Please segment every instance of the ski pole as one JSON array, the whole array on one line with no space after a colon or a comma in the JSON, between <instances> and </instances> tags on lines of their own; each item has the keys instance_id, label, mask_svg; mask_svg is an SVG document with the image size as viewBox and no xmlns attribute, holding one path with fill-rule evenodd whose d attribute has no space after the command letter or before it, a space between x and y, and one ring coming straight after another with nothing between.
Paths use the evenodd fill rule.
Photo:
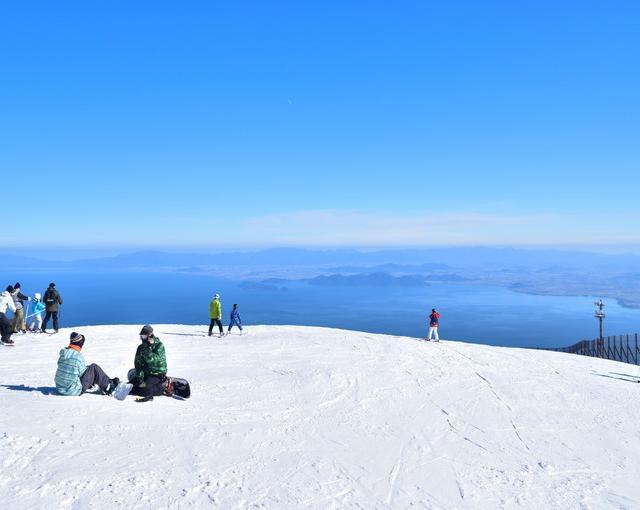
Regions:
<instances>
[{"instance_id":1,"label":"ski pole","mask_svg":"<svg viewBox=\"0 0 640 510\"><path fill-rule=\"evenodd\" d=\"M41 314L43 312L36 312L34 313L29 315L25 317L25 321L28 318L30 318L37 315Z\"/></svg>"}]
</instances>

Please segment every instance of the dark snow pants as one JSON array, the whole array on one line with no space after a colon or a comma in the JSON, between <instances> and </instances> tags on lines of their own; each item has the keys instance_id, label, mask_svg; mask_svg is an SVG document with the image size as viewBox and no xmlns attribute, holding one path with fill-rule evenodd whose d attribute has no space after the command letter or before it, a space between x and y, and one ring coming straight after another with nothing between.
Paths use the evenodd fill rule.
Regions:
<instances>
[{"instance_id":1,"label":"dark snow pants","mask_svg":"<svg viewBox=\"0 0 640 510\"><path fill-rule=\"evenodd\" d=\"M210 325L209 328L209 333L211 333L213 329L214 325L218 324L220 334L223 334L223 327L222 323L220 319L211 319Z\"/></svg>"},{"instance_id":2,"label":"dark snow pants","mask_svg":"<svg viewBox=\"0 0 640 510\"><path fill-rule=\"evenodd\" d=\"M1 341L5 341L9 340L13 332L13 326L11 321L7 318L5 314L0 312L0 329Z\"/></svg>"},{"instance_id":3,"label":"dark snow pants","mask_svg":"<svg viewBox=\"0 0 640 510\"><path fill-rule=\"evenodd\" d=\"M82 393L86 392L89 389L96 384L104 391L109 386L109 378L101 368L97 364L92 364L87 366L85 371L80 378L82 386Z\"/></svg>"},{"instance_id":4,"label":"dark snow pants","mask_svg":"<svg viewBox=\"0 0 640 510\"><path fill-rule=\"evenodd\" d=\"M154 396L162 396L165 392L165 386L166 376L162 374L158 375L150 375L145 377L144 386L134 386L131 391L130 394L143 397Z\"/></svg>"},{"instance_id":5,"label":"dark snow pants","mask_svg":"<svg viewBox=\"0 0 640 510\"><path fill-rule=\"evenodd\" d=\"M42 330L46 330L47 324L50 318L53 317L53 327L56 332L59 328L58 317L58 313L57 311L51 312L47 311L42 325Z\"/></svg>"}]
</instances>

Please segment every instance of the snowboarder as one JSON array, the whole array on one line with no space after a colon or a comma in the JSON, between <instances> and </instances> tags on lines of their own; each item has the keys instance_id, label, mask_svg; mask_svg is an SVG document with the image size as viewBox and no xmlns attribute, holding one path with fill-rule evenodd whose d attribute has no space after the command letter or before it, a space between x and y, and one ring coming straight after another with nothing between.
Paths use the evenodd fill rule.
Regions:
<instances>
[{"instance_id":1,"label":"snowboarder","mask_svg":"<svg viewBox=\"0 0 640 510\"><path fill-rule=\"evenodd\" d=\"M59 309L59 305L63 304L61 297L55 287L55 283L50 283L48 288L44 295L44 301L46 308L46 313L42 327L42 332L47 333L46 329L49 319L53 316L53 325L55 333L57 333L59 329L58 317Z\"/></svg>"},{"instance_id":2,"label":"snowboarder","mask_svg":"<svg viewBox=\"0 0 640 510\"><path fill-rule=\"evenodd\" d=\"M153 328L149 325L145 325L140 332L141 343L137 349L134 362L135 369L129 373L129 382L133 384L133 388L130 393L145 398L162 395L165 394L167 365L165 350L164 346L158 337L153 334Z\"/></svg>"},{"instance_id":3,"label":"snowboarder","mask_svg":"<svg viewBox=\"0 0 640 510\"><path fill-rule=\"evenodd\" d=\"M231 312L230 318L230 322L228 328L227 334L229 334L233 326L236 325L239 329L242 334L243 330L241 320L238 309L238 305L237 304L233 304L233 308Z\"/></svg>"},{"instance_id":4,"label":"snowboarder","mask_svg":"<svg viewBox=\"0 0 640 510\"><path fill-rule=\"evenodd\" d=\"M12 295L16 309L13 320L13 332L14 334L19 332L26 333L26 325L24 311L24 301L31 301L31 298L21 293L21 285L18 281L13 285L14 291Z\"/></svg>"},{"instance_id":5,"label":"snowboarder","mask_svg":"<svg viewBox=\"0 0 640 510\"><path fill-rule=\"evenodd\" d=\"M218 325L220 337L224 336L224 332L223 327L221 320L222 316L222 307L219 294L215 294L213 299L210 303L210 322L208 334L210 336L212 336L212 332L214 325Z\"/></svg>"},{"instance_id":6,"label":"snowboarder","mask_svg":"<svg viewBox=\"0 0 640 510\"><path fill-rule=\"evenodd\" d=\"M29 331L40 333L42 332L42 313L45 309L45 306L41 299L41 294L36 292L34 295L33 313L31 315L32 319L29 325Z\"/></svg>"},{"instance_id":7,"label":"snowboarder","mask_svg":"<svg viewBox=\"0 0 640 510\"><path fill-rule=\"evenodd\" d=\"M97 384L103 394L110 395L119 383L118 377L110 379L98 365L94 364L87 366L81 351L85 341L85 337L81 334L72 331L70 338L70 345L60 350L57 369L55 377L55 383L57 391L60 395L71 396L78 396L84 393L93 386Z\"/></svg>"},{"instance_id":8,"label":"snowboarder","mask_svg":"<svg viewBox=\"0 0 640 510\"><path fill-rule=\"evenodd\" d=\"M438 328L439 324L440 314L434 308L429 316L429 328L428 335L426 340L429 341L434 337L434 341L439 342Z\"/></svg>"},{"instance_id":9,"label":"snowboarder","mask_svg":"<svg viewBox=\"0 0 640 510\"><path fill-rule=\"evenodd\" d=\"M15 313L16 309L12 295L14 291L14 287L10 285L6 289L0 296L0 342L4 345L14 345L14 341L10 339L13 332L13 326L11 321L5 316L7 309Z\"/></svg>"}]
</instances>

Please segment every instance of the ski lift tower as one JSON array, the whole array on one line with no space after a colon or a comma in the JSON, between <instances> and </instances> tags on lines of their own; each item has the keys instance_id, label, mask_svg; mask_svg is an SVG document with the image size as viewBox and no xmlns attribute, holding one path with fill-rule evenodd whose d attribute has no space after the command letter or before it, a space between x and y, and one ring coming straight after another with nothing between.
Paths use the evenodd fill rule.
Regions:
<instances>
[{"instance_id":1,"label":"ski lift tower","mask_svg":"<svg viewBox=\"0 0 640 510\"><path fill-rule=\"evenodd\" d=\"M601 299L595 303L596 309L594 316L598 319L599 323L599 335L597 345L597 356L602 358L604 355L604 349L603 326L603 320L605 316L603 309L605 305Z\"/></svg>"}]
</instances>

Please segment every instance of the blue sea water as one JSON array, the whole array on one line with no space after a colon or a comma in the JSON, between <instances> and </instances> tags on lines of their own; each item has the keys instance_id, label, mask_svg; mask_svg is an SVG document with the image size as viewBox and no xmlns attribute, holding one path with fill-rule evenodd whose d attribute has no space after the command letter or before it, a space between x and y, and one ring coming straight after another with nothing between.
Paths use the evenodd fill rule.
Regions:
<instances>
[{"instance_id":1,"label":"blue sea water","mask_svg":"<svg viewBox=\"0 0 640 510\"><path fill-rule=\"evenodd\" d=\"M222 297L225 325L233 303L239 303L244 324L277 324L322 326L396 335L425 337L428 315L433 306L442 314L440 332L441 338L508 346L552 347L572 344L580 340L596 338L597 330L592 297L561 297L520 294L498 287L461 284L435 284L419 288L335 287L311 286L304 282L285 283L286 290L265 290L247 288L242 282L197 274L138 272L82 273L62 271L56 274L32 272L20 275L1 273L3 287L18 280L26 294L43 293L50 281L55 281L64 301L60 314L62 326L159 323L208 324L208 308L212 295L217 292ZM640 310L622 308L613 300L607 300L605 330L610 335L640 331Z\"/></svg>"}]
</instances>

